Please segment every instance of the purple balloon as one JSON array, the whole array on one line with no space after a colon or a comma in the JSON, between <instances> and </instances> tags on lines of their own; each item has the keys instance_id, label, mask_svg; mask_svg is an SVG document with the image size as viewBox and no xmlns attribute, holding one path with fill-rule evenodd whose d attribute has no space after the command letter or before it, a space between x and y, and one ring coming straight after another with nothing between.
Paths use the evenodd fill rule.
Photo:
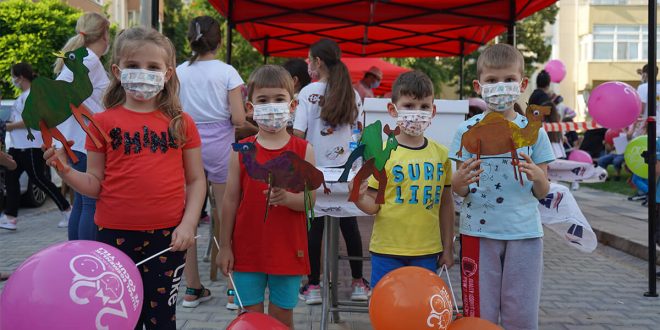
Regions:
<instances>
[{"instance_id":1,"label":"purple balloon","mask_svg":"<svg viewBox=\"0 0 660 330\"><path fill-rule=\"evenodd\" d=\"M550 60L546 65L544 69L550 76L552 82L557 83L561 82L564 78L566 75L566 69L564 64L559 60Z\"/></svg>"},{"instance_id":2,"label":"purple balloon","mask_svg":"<svg viewBox=\"0 0 660 330\"><path fill-rule=\"evenodd\" d=\"M93 241L78 240L66 242L51 246L31 256L16 269L8 280L0 297L0 330L18 329L49 330L92 329L133 329L138 321L143 302L143 287L140 274L133 261L121 251L106 244Z\"/></svg>"},{"instance_id":3,"label":"purple balloon","mask_svg":"<svg viewBox=\"0 0 660 330\"><path fill-rule=\"evenodd\" d=\"M572 150L569 155L568 160L584 163L592 164L593 160L589 153L585 151L581 150Z\"/></svg>"},{"instance_id":4,"label":"purple balloon","mask_svg":"<svg viewBox=\"0 0 660 330\"><path fill-rule=\"evenodd\" d=\"M626 83L615 81L604 83L598 86L592 91L588 101L588 109L591 116L597 123L606 128L617 129L626 127L634 123L637 119L642 111L640 98L635 89Z\"/></svg>"}]
</instances>

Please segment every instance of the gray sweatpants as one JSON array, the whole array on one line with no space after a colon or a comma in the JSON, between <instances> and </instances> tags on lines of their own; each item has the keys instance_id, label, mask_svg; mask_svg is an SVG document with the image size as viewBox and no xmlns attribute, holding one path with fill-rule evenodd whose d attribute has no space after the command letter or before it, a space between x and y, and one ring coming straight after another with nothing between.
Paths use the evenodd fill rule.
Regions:
<instances>
[{"instance_id":1,"label":"gray sweatpants","mask_svg":"<svg viewBox=\"0 0 660 330\"><path fill-rule=\"evenodd\" d=\"M508 241L474 237L463 235L461 252L462 288L465 315L480 317L495 323L500 323L507 330L538 330L538 314L540 301L541 283L543 264L543 243L542 238L515 240Z\"/></svg>"}]
</instances>

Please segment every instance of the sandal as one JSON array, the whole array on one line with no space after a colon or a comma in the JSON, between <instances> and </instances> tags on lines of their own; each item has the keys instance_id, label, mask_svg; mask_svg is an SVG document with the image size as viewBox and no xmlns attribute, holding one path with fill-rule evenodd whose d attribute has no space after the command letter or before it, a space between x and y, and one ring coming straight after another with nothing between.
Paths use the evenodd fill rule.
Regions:
<instances>
[{"instance_id":1,"label":"sandal","mask_svg":"<svg viewBox=\"0 0 660 330\"><path fill-rule=\"evenodd\" d=\"M185 293L187 295L193 296L196 298L193 300L183 300L182 307L193 308L197 307L200 303L205 302L211 299L211 291L206 288L202 284L201 288L197 289L187 287Z\"/></svg>"}]
</instances>

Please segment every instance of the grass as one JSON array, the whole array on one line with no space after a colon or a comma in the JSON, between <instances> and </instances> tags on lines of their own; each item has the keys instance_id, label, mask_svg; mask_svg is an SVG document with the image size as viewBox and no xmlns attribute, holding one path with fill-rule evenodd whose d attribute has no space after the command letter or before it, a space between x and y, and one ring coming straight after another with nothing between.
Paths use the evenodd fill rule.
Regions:
<instances>
[{"instance_id":1,"label":"grass","mask_svg":"<svg viewBox=\"0 0 660 330\"><path fill-rule=\"evenodd\" d=\"M582 186L604 191L617 193L629 196L633 195L637 191L631 185L627 183L631 175L628 171L622 170L621 177L619 181L614 181L615 171L613 166L609 166L607 170L608 170L608 177L607 181L600 183L581 183L581 187Z\"/></svg>"}]
</instances>

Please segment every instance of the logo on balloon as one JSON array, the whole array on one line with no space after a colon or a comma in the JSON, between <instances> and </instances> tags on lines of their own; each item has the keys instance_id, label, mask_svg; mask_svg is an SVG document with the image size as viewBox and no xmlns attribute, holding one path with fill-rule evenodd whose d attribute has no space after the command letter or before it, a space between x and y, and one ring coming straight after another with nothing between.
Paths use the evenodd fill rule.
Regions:
<instances>
[{"instance_id":1,"label":"logo on balloon","mask_svg":"<svg viewBox=\"0 0 660 330\"><path fill-rule=\"evenodd\" d=\"M448 291L443 287L439 294L432 295L430 299L430 304L431 310L428 318L427 319L427 325L430 327L436 327L439 329L446 330L451 322L452 320L452 305L451 300Z\"/></svg>"},{"instance_id":2,"label":"logo on balloon","mask_svg":"<svg viewBox=\"0 0 660 330\"><path fill-rule=\"evenodd\" d=\"M103 324L102 319L106 314L128 319L128 314L123 299L124 295L128 293L134 312L140 307L140 299L136 291L136 287L123 265L119 261L115 261L115 257L110 252L103 248L98 248L92 254L83 254L74 256L69 263L69 267L73 275L72 282L69 292L70 299L75 303L81 305L89 304L93 299L100 299L102 308L98 312L95 320L96 330L109 330L109 326Z\"/></svg>"}]
</instances>

